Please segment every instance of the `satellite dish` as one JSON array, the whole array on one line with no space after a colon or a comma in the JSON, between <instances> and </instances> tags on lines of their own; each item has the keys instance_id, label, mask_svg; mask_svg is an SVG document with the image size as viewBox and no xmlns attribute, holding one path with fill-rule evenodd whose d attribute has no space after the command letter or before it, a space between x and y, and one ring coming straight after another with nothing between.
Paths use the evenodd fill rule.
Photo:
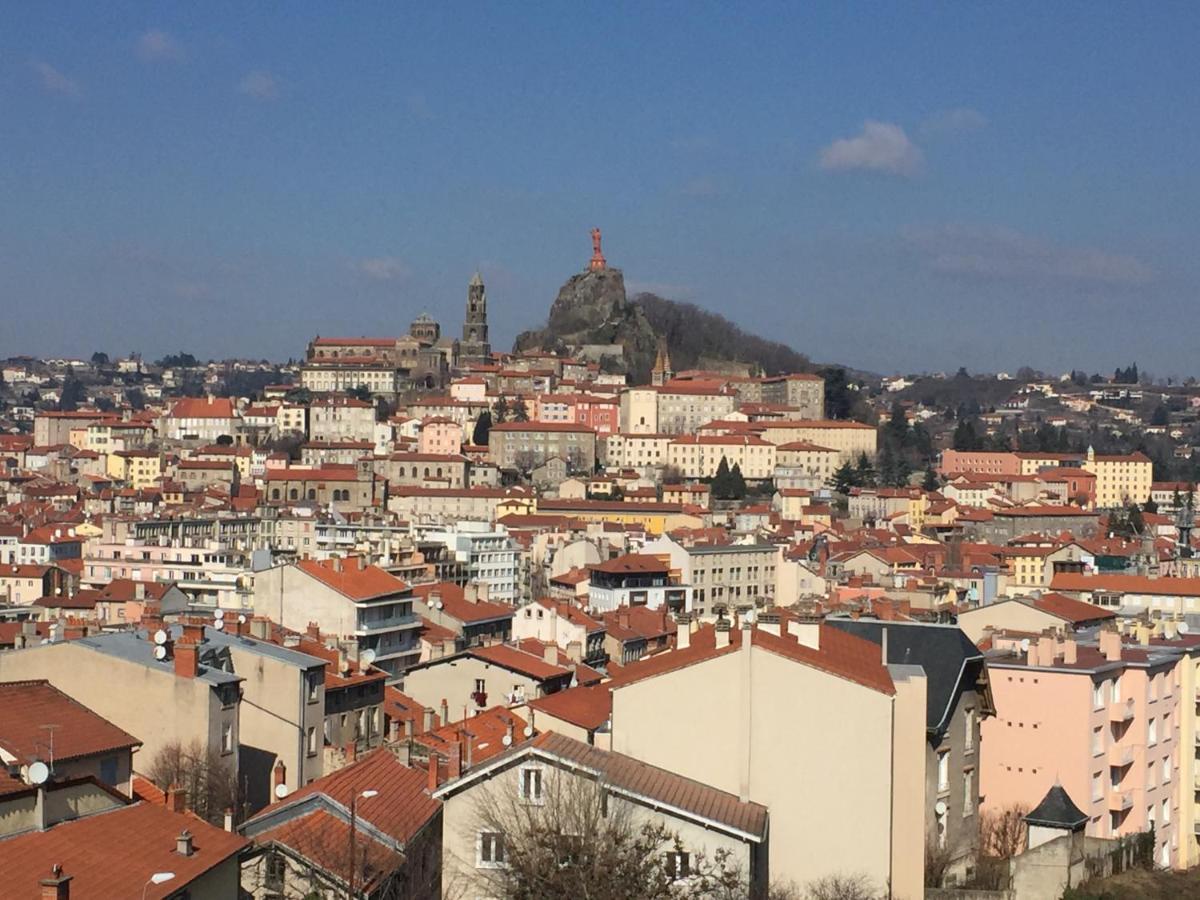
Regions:
<instances>
[{"instance_id":1,"label":"satellite dish","mask_svg":"<svg viewBox=\"0 0 1200 900\"><path fill-rule=\"evenodd\" d=\"M502 738L502 742L505 747L512 745L512 738L506 733Z\"/></svg>"},{"instance_id":2,"label":"satellite dish","mask_svg":"<svg viewBox=\"0 0 1200 900\"><path fill-rule=\"evenodd\" d=\"M28 768L28 777L31 784L38 785L44 784L48 780L50 772L48 766L44 763L40 761L34 761Z\"/></svg>"},{"instance_id":3,"label":"satellite dish","mask_svg":"<svg viewBox=\"0 0 1200 900\"><path fill-rule=\"evenodd\" d=\"M947 810L947 804L943 801L939 800L935 805L935 812L939 815L944 815Z\"/></svg>"},{"instance_id":4,"label":"satellite dish","mask_svg":"<svg viewBox=\"0 0 1200 900\"><path fill-rule=\"evenodd\" d=\"M160 660L164 660L166 656L166 650L165 646L161 645L157 645L154 649L154 655L155 659Z\"/></svg>"},{"instance_id":5,"label":"satellite dish","mask_svg":"<svg viewBox=\"0 0 1200 900\"><path fill-rule=\"evenodd\" d=\"M214 622L214 629L218 631L222 631L225 624L223 620L219 619Z\"/></svg>"},{"instance_id":6,"label":"satellite dish","mask_svg":"<svg viewBox=\"0 0 1200 900\"><path fill-rule=\"evenodd\" d=\"M225 611L222 609L216 609L213 614L215 620L219 621L223 619L225 615Z\"/></svg>"},{"instance_id":7,"label":"satellite dish","mask_svg":"<svg viewBox=\"0 0 1200 900\"><path fill-rule=\"evenodd\" d=\"M288 795L288 789L285 783L277 784L274 790L274 794L277 799L282 799Z\"/></svg>"},{"instance_id":8,"label":"satellite dish","mask_svg":"<svg viewBox=\"0 0 1200 900\"><path fill-rule=\"evenodd\" d=\"M237 620L239 624L245 624L247 620L246 616L243 614L238 614Z\"/></svg>"},{"instance_id":9,"label":"satellite dish","mask_svg":"<svg viewBox=\"0 0 1200 900\"><path fill-rule=\"evenodd\" d=\"M436 604L436 608L440 610L444 608L444 604L440 599Z\"/></svg>"},{"instance_id":10,"label":"satellite dish","mask_svg":"<svg viewBox=\"0 0 1200 900\"><path fill-rule=\"evenodd\" d=\"M155 632L154 639L155 644L160 646L166 643L168 636L164 630L160 629Z\"/></svg>"},{"instance_id":11,"label":"satellite dish","mask_svg":"<svg viewBox=\"0 0 1200 900\"><path fill-rule=\"evenodd\" d=\"M524 737L532 737L533 733L533 729L531 725L527 725L523 730Z\"/></svg>"},{"instance_id":12,"label":"satellite dish","mask_svg":"<svg viewBox=\"0 0 1200 900\"><path fill-rule=\"evenodd\" d=\"M1027 638L1021 640L1020 647L1023 653L1028 653L1030 648L1030 642Z\"/></svg>"},{"instance_id":13,"label":"satellite dish","mask_svg":"<svg viewBox=\"0 0 1200 900\"><path fill-rule=\"evenodd\" d=\"M1181 634L1186 634L1190 631L1188 624L1185 622L1180 622L1177 627L1178 632Z\"/></svg>"},{"instance_id":14,"label":"satellite dish","mask_svg":"<svg viewBox=\"0 0 1200 900\"><path fill-rule=\"evenodd\" d=\"M360 667L368 667L372 665L376 658L376 652L371 649L367 649L360 652L359 659Z\"/></svg>"}]
</instances>

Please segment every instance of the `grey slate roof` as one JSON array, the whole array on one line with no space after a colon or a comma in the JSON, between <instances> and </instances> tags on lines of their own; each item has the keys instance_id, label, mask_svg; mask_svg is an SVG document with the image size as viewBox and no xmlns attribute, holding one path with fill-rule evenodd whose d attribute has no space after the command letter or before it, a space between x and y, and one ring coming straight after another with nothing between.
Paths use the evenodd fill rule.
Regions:
<instances>
[{"instance_id":1,"label":"grey slate roof","mask_svg":"<svg viewBox=\"0 0 1200 900\"><path fill-rule=\"evenodd\" d=\"M1063 788L1057 782L1047 793L1038 806L1023 818L1030 825L1058 828L1074 831L1083 828L1090 817L1077 807Z\"/></svg>"},{"instance_id":2,"label":"grey slate roof","mask_svg":"<svg viewBox=\"0 0 1200 900\"><path fill-rule=\"evenodd\" d=\"M140 634L132 632L113 632L81 638L74 642L96 651L165 672L174 672L174 663L170 660L161 661L154 658L155 644L144 636L143 630ZM217 685L236 683L243 681L241 677L207 665L200 665L196 678Z\"/></svg>"},{"instance_id":3,"label":"grey slate roof","mask_svg":"<svg viewBox=\"0 0 1200 900\"><path fill-rule=\"evenodd\" d=\"M888 664L917 665L924 669L928 681L927 704L927 730L933 732L945 731L959 693L973 689L985 657L957 625L949 625L860 618L826 617L825 624L881 645L883 630L887 630Z\"/></svg>"}]
</instances>

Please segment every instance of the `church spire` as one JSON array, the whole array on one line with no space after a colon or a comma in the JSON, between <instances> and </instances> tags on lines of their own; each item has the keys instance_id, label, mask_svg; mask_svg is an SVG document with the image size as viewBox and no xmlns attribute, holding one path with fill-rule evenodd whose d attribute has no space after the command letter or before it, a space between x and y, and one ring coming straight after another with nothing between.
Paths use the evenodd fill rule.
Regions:
<instances>
[{"instance_id":1,"label":"church spire","mask_svg":"<svg viewBox=\"0 0 1200 900\"><path fill-rule=\"evenodd\" d=\"M651 376L652 385L660 386L671 380L674 374L672 368L667 341L663 338L659 338L656 357Z\"/></svg>"}]
</instances>

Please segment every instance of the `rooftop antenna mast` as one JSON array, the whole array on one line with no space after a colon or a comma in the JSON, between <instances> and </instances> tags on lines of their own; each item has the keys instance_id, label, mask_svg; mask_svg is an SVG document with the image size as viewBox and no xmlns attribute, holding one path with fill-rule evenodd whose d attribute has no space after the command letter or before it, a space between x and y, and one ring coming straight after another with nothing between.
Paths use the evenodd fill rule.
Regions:
<instances>
[{"instance_id":1,"label":"rooftop antenna mast","mask_svg":"<svg viewBox=\"0 0 1200 900\"><path fill-rule=\"evenodd\" d=\"M47 724L39 726L39 728L48 732L49 768L52 774L54 771L54 731L62 726L58 724Z\"/></svg>"}]
</instances>

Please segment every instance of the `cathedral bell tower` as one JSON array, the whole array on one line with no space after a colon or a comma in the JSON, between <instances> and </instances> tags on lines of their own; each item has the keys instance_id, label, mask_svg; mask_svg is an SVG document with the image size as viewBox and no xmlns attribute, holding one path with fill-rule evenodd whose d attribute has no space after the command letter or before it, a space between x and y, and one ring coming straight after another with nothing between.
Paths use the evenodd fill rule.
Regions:
<instances>
[{"instance_id":1,"label":"cathedral bell tower","mask_svg":"<svg viewBox=\"0 0 1200 900\"><path fill-rule=\"evenodd\" d=\"M461 363L475 363L490 362L491 348L488 341L487 304L485 287L480 273L476 271L469 283L462 338L459 349L459 358Z\"/></svg>"}]
</instances>

